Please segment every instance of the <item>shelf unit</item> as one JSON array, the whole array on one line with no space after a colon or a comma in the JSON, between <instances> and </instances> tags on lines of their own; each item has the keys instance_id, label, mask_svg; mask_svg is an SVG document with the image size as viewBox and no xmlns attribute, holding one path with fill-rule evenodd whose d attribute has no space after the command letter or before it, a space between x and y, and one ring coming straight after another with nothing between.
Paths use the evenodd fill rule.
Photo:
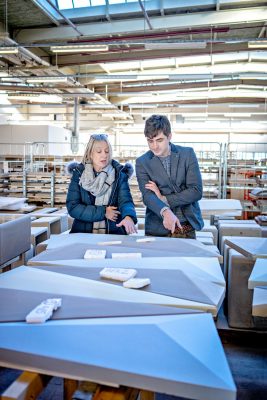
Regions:
<instances>
[{"instance_id":1,"label":"shelf unit","mask_svg":"<svg viewBox=\"0 0 267 400\"><path fill-rule=\"evenodd\" d=\"M17 197L27 197L29 203L42 204L48 204L52 206L57 205L65 205L66 199L66 195L70 179L70 176L59 174L61 173L47 172L28 173L24 171L23 173L15 174L9 174L9 189L8 193L12 196Z\"/></svg>"},{"instance_id":2,"label":"shelf unit","mask_svg":"<svg viewBox=\"0 0 267 400\"><path fill-rule=\"evenodd\" d=\"M5 191L2 195L10 195L14 197L27 197L29 203L42 204L48 204L52 206L65 206L67 193L70 180L70 175L63 175L59 173L50 172L29 173L25 172L16 174L14 173L8 174L9 180L8 185L8 190L5 186ZM136 178L134 176L129 182L133 199L136 206L143 206L141 194L139 190ZM0 191L1 189L1 181L6 179L6 175L0 175Z\"/></svg>"},{"instance_id":3,"label":"shelf unit","mask_svg":"<svg viewBox=\"0 0 267 400\"><path fill-rule=\"evenodd\" d=\"M174 143L176 144L188 147L188 146L193 148L195 152L197 157L202 178L203 186L203 198L207 199L209 198L218 199L222 198L223 189L222 184L223 173L224 153L224 146L222 143L214 142L185 142L181 143Z\"/></svg>"},{"instance_id":4,"label":"shelf unit","mask_svg":"<svg viewBox=\"0 0 267 400\"><path fill-rule=\"evenodd\" d=\"M8 193L9 187L9 174L5 174L4 173L0 174L0 196L4 196Z\"/></svg>"},{"instance_id":5,"label":"shelf unit","mask_svg":"<svg viewBox=\"0 0 267 400\"><path fill-rule=\"evenodd\" d=\"M238 199L243 202L245 210L256 212L267 212L267 198L261 197L256 198L251 195L251 191L256 188L267 188L267 143L234 143L224 144L215 142L207 143L199 143L184 142L177 144L194 148L198 160L203 182L203 188L204 198L229 198ZM0 194L23 197L27 197L30 203L43 203L52 205L64 205L68 188L70 177L65 174L66 163L75 160L80 163L82 156L64 155L60 156L56 155L28 154L24 157L19 155L2 155L0 161ZM147 146L140 146L114 146L114 158L118 159L123 164L128 161L134 163L137 156L147 150ZM136 206L142 206L142 199L135 176L130 181L131 190Z\"/></svg>"},{"instance_id":6,"label":"shelf unit","mask_svg":"<svg viewBox=\"0 0 267 400\"><path fill-rule=\"evenodd\" d=\"M227 160L225 172L225 188L227 197L238 199L243 203L245 216L249 213L258 213L265 212L267 208L267 143L235 143L233 142L228 144L226 154L226 160ZM264 195L254 196L250 193L256 188L266 189L266 198Z\"/></svg>"}]
</instances>

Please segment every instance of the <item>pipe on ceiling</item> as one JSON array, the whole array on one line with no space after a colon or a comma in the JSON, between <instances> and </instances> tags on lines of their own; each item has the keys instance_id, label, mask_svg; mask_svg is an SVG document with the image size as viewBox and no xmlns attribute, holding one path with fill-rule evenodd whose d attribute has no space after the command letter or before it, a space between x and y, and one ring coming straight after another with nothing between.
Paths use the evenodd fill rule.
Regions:
<instances>
[{"instance_id":1,"label":"pipe on ceiling","mask_svg":"<svg viewBox=\"0 0 267 400\"><path fill-rule=\"evenodd\" d=\"M124 40L133 40L153 38L167 38L170 36L183 35L192 34L209 33L210 35L211 29L209 28L204 28L202 29L195 29L179 31L171 31L165 32L151 33L139 35L120 35L118 39L121 41ZM79 43L83 43L90 42L88 43L103 42L115 42L114 37L108 38L99 38L93 39L87 40L89 39L84 39L73 41L69 41L66 43L72 44ZM214 28L213 27L212 32L217 33L225 33L229 32L230 28L228 27L224 27L226 28Z\"/></svg>"}]
</instances>

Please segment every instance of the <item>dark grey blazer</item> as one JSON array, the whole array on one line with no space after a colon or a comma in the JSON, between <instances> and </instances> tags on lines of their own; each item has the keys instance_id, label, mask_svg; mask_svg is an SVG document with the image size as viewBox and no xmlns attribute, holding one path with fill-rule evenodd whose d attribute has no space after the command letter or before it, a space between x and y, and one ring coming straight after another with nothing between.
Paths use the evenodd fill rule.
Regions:
<instances>
[{"instance_id":1,"label":"dark grey blazer","mask_svg":"<svg viewBox=\"0 0 267 400\"><path fill-rule=\"evenodd\" d=\"M136 160L136 174L140 190L143 197L143 201L146 206L145 231L146 234L158 236L165 236L170 232L164 228L160 211L166 204L163 202L150 190L145 189L145 184L150 180L156 183L162 195L166 196L170 207L175 214L179 206L185 217L195 230L201 230L204 225L198 201L202 196L202 181L198 163L194 150L189 147L184 147L171 144L171 177L169 178L159 158L155 156L151 150L147 152Z\"/></svg>"}]
</instances>

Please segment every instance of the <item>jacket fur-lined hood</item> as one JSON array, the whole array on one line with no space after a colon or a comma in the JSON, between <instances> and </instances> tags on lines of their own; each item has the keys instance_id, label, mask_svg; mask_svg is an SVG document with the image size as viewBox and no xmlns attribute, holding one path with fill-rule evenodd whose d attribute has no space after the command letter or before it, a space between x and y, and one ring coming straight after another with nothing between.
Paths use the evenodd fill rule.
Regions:
<instances>
[{"instance_id":1,"label":"jacket fur-lined hood","mask_svg":"<svg viewBox=\"0 0 267 400\"><path fill-rule=\"evenodd\" d=\"M67 164L66 163L65 169L65 173L68 175L72 175L74 170L79 166L82 164L76 161L72 161Z\"/></svg>"},{"instance_id":2,"label":"jacket fur-lined hood","mask_svg":"<svg viewBox=\"0 0 267 400\"><path fill-rule=\"evenodd\" d=\"M115 169L124 173L128 176L128 180L129 179L133 176L134 173L134 169L132 164L128 162L123 165L118 162L114 160L112 160L112 164ZM83 164L76 161L70 161L65 167L65 173L68 175L72 175L75 169L79 168L82 173L84 168Z\"/></svg>"},{"instance_id":3,"label":"jacket fur-lined hood","mask_svg":"<svg viewBox=\"0 0 267 400\"><path fill-rule=\"evenodd\" d=\"M134 168L132 164L128 162L123 166L123 172L125 172L127 174L128 178L129 179L133 177L134 173Z\"/></svg>"},{"instance_id":4,"label":"jacket fur-lined hood","mask_svg":"<svg viewBox=\"0 0 267 400\"><path fill-rule=\"evenodd\" d=\"M134 173L134 169L131 163L128 162L123 165L118 162L114 160L113 160L112 164L114 168L118 171L120 171L126 174L129 180L133 175Z\"/></svg>"}]
</instances>

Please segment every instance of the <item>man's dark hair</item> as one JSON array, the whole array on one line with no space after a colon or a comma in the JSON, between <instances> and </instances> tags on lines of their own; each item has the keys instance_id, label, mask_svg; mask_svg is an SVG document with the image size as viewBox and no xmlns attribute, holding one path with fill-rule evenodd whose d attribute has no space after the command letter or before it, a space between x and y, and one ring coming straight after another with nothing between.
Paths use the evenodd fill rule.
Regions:
<instances>
[{"instance_id":1,"label":"man's dark hair","mask_svg":"<svg viewBox=\"0 0 267 400\"><path fill-rule=\"evenodd\" d=\"M151 139L158 135L161 131L167 138L171 133L171 127L169 119L166 116L162 115L153 115L147 119L145 123L145 127L144 132L145 136Z\"/></svg>"}]
</instances>

